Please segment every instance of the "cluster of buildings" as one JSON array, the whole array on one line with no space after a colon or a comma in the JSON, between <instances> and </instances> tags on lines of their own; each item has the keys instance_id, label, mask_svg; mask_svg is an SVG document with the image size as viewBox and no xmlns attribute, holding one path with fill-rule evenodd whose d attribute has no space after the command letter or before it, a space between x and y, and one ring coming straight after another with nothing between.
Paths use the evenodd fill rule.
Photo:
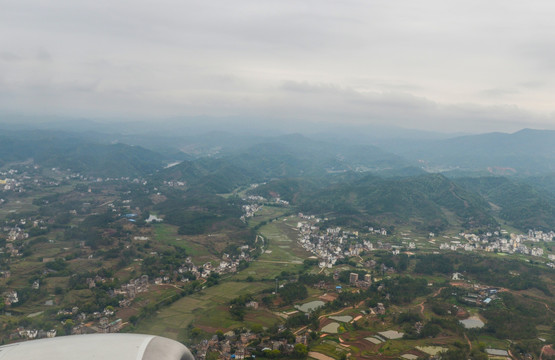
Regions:
<instances>
[{"instance_id":1,"label":"cluster of buildings","mask_svg":"<svg viewBox=\"0 0 555 360\"><path fill-rule=\"evenodd\" d=\"M553 241L555 234L553 231L549 232L536 231L530 230L528 235L521 235L512 233L507 237L502 233L496 231L492 233L490 232L481 235L462 233L458 235L467 241L463 243L459 238L440 244L440 249L453 251L461 249L467 251L483 250L488 252L517 253L539 257L544 256L544 249L540 247L526 245L525 242L546 242Z\"/></svg>"},{"instance_id":2,"label":"cluster of buildings","mask_svg":"<svg viewBox=\"0 0 555 360\"><path fill-rule=\"evenodd\" d=\"M55 329L52 329L47 331L40 329L26 329L23 327L18 327L15 332L11 333L9 338L10 340L25 339L30 340L35 339L48 338L52 338L56 336L57 332Z\"/></svg>"},{"instance_id":3,"label":"cluster of buildings","mask_svg":"<svg viewBox=\"0 0 555 360\"><path fill-rule=\"evenodd\" d=\"M243 199L244 201L248 201L254 203L263 203L267 201L264 197L256 195L250 195Z\"/></svg>"},{"instance_id":4,"label":"cluster of buildings","mask_svg":"<svg viewBox=\"0 0 555 360\"><path fill-rule=\"evenodd\" d=\"M374 307L369 309L371 312L372 313L378 315L385 315L386 311L386 309L383 303L376 303L378 304Z\"/></svg>"},{"instance_id":5,"label":"cluster of buildings","mask_svg":"<svg viewBox=\"0 0 555 360\"><path fill-rule=\"evenodd\" d=\"M225 334L223 339L219 339L217 335L208 340L204 340L193 348L196 352L195 358L199 360L205 360L210 352L217 352L219 355L219 359L229 360L234 359L245 359L254 357L253 353L263 353L266 351L278 351L282 354L292 354L296 344L308 345L308 340L306 335L296 335L294 343L290 343L285 339L270 340L270 338L262 338L257 334L249 332L238 334L230 332ZM255 346L251 344L256 343L258 344ZM282 326L282 331L286 329Z\"/></svg>"},{"instance_id":6,"label":"cluster of buildings","mask_svg":"<svg viewBox=\"0 0 555 360\"><path fill-rule=\"evenodd\" d=\"M17 242L19 241L23 241L29 238L29 234L24 228L28 221L27 219L20 219L16 225L4 226L1 229L1 231L4 235L6 239L6 243L5 248L0 248L0 254L6 253L13 257L20 256L22 250L24 246L23 242ZM35 228L39 228L42 230L48 229L44 226L42 226L43 221L35 220L32 225Z\"/></svg>"},{"instance_id":7,"label":"cluster of buildings","mask_svg":"<svg viewBox=\"0 0 555 360\"><path fill-rule=\"evenodd\" d=\"M14 243L7 243L4 250L0 250L0 254L5 253L11 254L9 255L12 257L22 256L21 255L20 250L21 250L23 246L19 245L14 245Z\"/></svg>"},{"instance_id":8,"label":"cluster of buildings","mask_svg":"<svg viewBox=\"0 0 555 360\"><path fill-rule=\"evenodd\" d=\"M247 218L253 217L257 211L258 212L261 209L263 205L257 204L246 204L248 205L243 205L242 208L244 215L241 216L241 221L245 222Z\"/></svg>"},{"instance_id":9,"label":"cluster of buildings","mask_svg":"<svg viewBox=\"0 0 555 360\"><path fill-rule=\"evenodd\" d=\"M257 195L250 195L245 198L241 199L244 201L249 201L247 202L262 204L267 202L269 201L265 198L261 196ZM271 201L272 202L278 205L283 206L289 206L289 202L280 198L278 194L276 194ZM249 188L253 189L257 188L260 184L252 184Z\"/></svg>"},{"instance_id":10,"label":"cluster of buildings","mask_svg":"<svg viewBox=\"0 0 555 360\"><path fill-rule=\"evenodd\" d=\"M196 266L192 261L191 257L186 258L185 262L182 266L178 268L178 274L192 273L196 279L201 279L209 277L211 273L224 274L237 272L239 265L242 260L247 261L251 261L248 244L240 247L241 252L236 256L232 256L228 254L224 254L222 260L216 267L211 262L207 262L200 266ZM188 278L183 277L182 281L187 283Z\"/></svg>"},{"instance_id":11,"label":"cluster of buildings","mask_svg":"<svg viewBox=\"0 0 555 360\"><path fill-rule=\"evenodd\" d=\"M76 325L71 327L71 334L107 333L118 332L121 328L123 324L121 319L111 320L108 319L114 315L114 311L109 309L105 309L101 312L96 312L88 315L83 312L79 313L79 307L74 307L70 309L63 309L58 311L57 315L61 317L70 317L75 319L79 323ZM40 329L27 329L23 327L19 327L9 335L9 340L15 340L24 339L28 340L46 338L54 338L57 334L57 330L53 329L47 331ZM65 326L69 323L67 319L61 322ZM93 320L96 322L85 324L85 321Z\"/></svg>"},{"instance_id":12,"label":"cluster of buildings","mask_svg":"<svg viewBox=\"0 0 555 360\"><path fill-rule=\"evenodd\" d=\"M109 317L114 315L114 311L110 308L106 308L101 312L94 312L88 315L83 312L79 313L79 307L75 306L70 309L62 309L57 312L57 316L66 317L76 317L77 321L83 322L89 319L100 319L103 317Z\"/></svg>"},{"instance_id":13,"label":"cluster of buildings","mask_svg":"<svg viewBox=\"0 0 555 360\"><path fill-rule=\"evenodd\" d=\"M251 206L255 206L253 205L259 206L259 210L260 209L262 204L269 202L268 199L258 195L250 195L242 199L243 201L247 201L251 203ZM273 198L270 202L272 202L276 204L276 205L285 206L289 206L289 202L280 198L278 194L277 196ZM259 185L257 184L253 184L257 186L255 186L251 185L251 188L255 188Z\"/></svg>"},{"instance_id":14,"label":"cluster of buildings","mask_svg":"<svg viewBox=\"0 0 555 360\"><path fill-rule=\"evenodd\" d=\"M480 306L485 306L489 305L493 301L499 299L498 293L500 289L475 284L472 289L461 296L461 300L466 303L471 305ZM456 272L453 277L458 274Z\"/></svg>"},{"instance_id":15,"label":"cluster of buildings","mask_svg":"<svg viewBox=\"0 0 555 360\"><path fill-rule=\"evenodd\" d=\"M372 278L370 274L365 274L363 278L359 280L359 274L357 273L350 273L349 280L350 285L361 288L366 289L370 287L372 283Z\"/></svg>"},{"instance_id":16,"label":"cluster of buildings","mask_svg":"<svg viewBox=\"0 0 555 360\"><path fill-rule=\"evenodd\" d=\"M290 203L289 202L278 197L274 199L274 201L277 205L284 206L289 206Z\"/></svg>"},{"instance_id":17,"label":"cluster of buildings","mask_svg":"<svg viewBox=\"0 0 555 360\"><path fill-rule=\"evenodd\" d=\"M124 299L119 302L120 307L128 307L137 294L148 291L149 283L149 279L148 275L142 275L141 277L131 280L129 283L121 285L120 289L115 289L111 295L123 295ZM94 287L93 283L96 284L96 278L93 282L93 279L87 279L87 283L89 284L89 288Z\"/></svg>"},{"instance_id":18,"label":"cluster of buildings","mask_svg":"<svg viewBox=\"0 0 555 360\"><path fill-rule=\"evenodd\" d=\"M35 187L43 185L52 186L59 186L59 183L49 178L43 178L35 176L33 173L41 167L32 163L30 164L25 164L19 165L19 169L10 169L6 171L0 171L0 191L20 193L26 192L28 187Z\"/></svg>"},{"instance_id":19,"label":"cluster of buildings","mask_svg":"<svg viewBox=\"0 0 555 360\"><path fill-rule=\"evenodd\" d=\"M3 296L4 296L4 304L8 306L12 304L20 302L19 301L18 294L16 290L10 290L6 292L5 292Z\"/></svg>"},{"instance_id":20,"label":"cluster of buildings","mask_svg":"<svg viewBox=\"0 0 555 360\"><path fill-rule=\"evenodd\" d=\"M185 182L181 181L164 181L163 184L170 187L184 187L186 185Z\"/></svg>"},{"instance_id":21,"label":"cluster of buildings","mask_svg":"<svg viewBox=\"0 0 555 360\"><path fill-rule=\"evenodd\" d=\"M24 184L23 182L24 178L27 180L31 178L27 176L21 175L17 169L8 169L10 170L0 172L0 191L10 192L25 192Z\"/></svg>"},{"instance_id":22,"label":"cluster of buildings","mask_svg":"<svg viewBox=\"0 0 555 360\"><path fill-rule=\"evenodd\" d=\"M79 308L76 306L70 309L63 309L58 311L57 315L60 317L67 317L75 319L77 323L75 326L71 326L71 335L81 334L102 333L112 333L117 332L122 328L123 324L122 319L111 319L115 314L114 310L110 307L105 308L102 312L94 312L91 314L87 314L83 312L79 313ZM62 321L63 326L68 324L68 319Z\"/></svg>"},{"instance_id":23,"label":"cluster of buildings","mask_svg":"<svg viewBox=\"0 0 555 360\"><path fill-rule=\"evenodd\" d=\"M68 309L61 309L57 312L57 316L71 316L75 315L79 312L79 308L76 306L72 307L74 308Z\"/></svg>"},{"instance_id":24,"label":"cluster of buildings","mask_svg":"<svg viewBox=\"0 0 555 360\"><path fill-rule=\"evenodd\" d=\"M124 181L128 182L130 181L134 183L141 183L144 185L148 184L146 181L138 178L131 179L130 177L108 177L104 178L100 177L89 176L78 173L74 173L71 169L67 169L67 172L71 172L63 178L66 180L78 180L96 182ZM51 171L59 173L63 172L57 168L52 168Z\"/></svg>"},{"instance_id":25,"label":"cluster of buildings","mask_svg":"<svg viewBox=\"0 0 555 360\"><path fill-rule=\"evenodd\" d=\"M93 278L88 278L86 279L86 283L89 289L94 288L95 288L97 284L106 282L106 279L98 275L97 275Z\"/></svg>"},{"instance_id":26,"label":"cluster of buildings","mask_svg":"<svg viewBox=\"0 0 555 360\"><path fill-rule=\"evenodd\" d=\"M209 352L217 352L221 355L220 358L227 359L231 359L233 354L233 359L239 359L250 358L253 350L252 348L248 348L248 343L256 340L258 336L252 333L246 333L238 335L229 332L221 341L216 334L209 340L204 340L195 347L196 353L196 359L205 360Z\"/></svg>"},{"instance_id":27,"label":"cluster of buildings","mask_svg":"<svg viewBox=\"0 0 555 360\"><path fill-rule=\"evenodd\" d=\"M112 333L119 332L119 331L123 326L123 324L122 319L109 320L107 317L102 317L99 322L95 329L97 333Z\"/></svg>"},{"instance_id":28,"label":"cluster of buildings","mask_svg":"<svg viewBox=\"0 0 555 360\"><path fill-rule=\"evenodd\" d=\"M24 192L25 190L23 186L23 183L15 179L11 178L7 178L5 179L0 179L0 190L7 191L20 192Z\"/></svg>"},{"instance_id":29,"label":"cluster of buildings","mask_svg":"<svg viewBox=\"0 0 555 360\"><path fill-rule=\"evenodd\" d=\"M61 182L48 178L43 178L32 175L36 170L41 169L39 165L31 163L32 164L21 165L21 170L15 169L10 169L6 171L0 171L0 191L21 193L27 191L27 187L54 186L59 186ZM66 180L74 180L76 179L86 181L95 181L95 178L85 176L78 173L71 173L62 177ZM55 173L62 174L61 170L57 168L52 168L51 171ZM68 169L66 173L72 171Z\"/></svg>"},{"instance_id":30,"label":"cluster of buildings","mask_svg":"<svg viewBox=\"0 0 555 360\"><path fill-rule=\"evenodd\" d=\"M300 217L311 221L298 222L297 227L300 233L298 241L304 249L312 253L320 259L319 267L324 268L332 268L338 260L347 257L358 256L364 251L370 251L374 250L374 245L369 240L360 240L358 231L348 231L338 227L328 228L323 232L316 224L322 220L313 216L307 216L303 214L299 214ZM386 229L376 229L370 228L373 234L387 235ZM380 241L381 247L386 248Z\"/></svg>"},{"instance_id":31,"label":"cluster of buildings","mask_svg":"<svg viewBox=\"0 0 555 360\"><path fill-rule=\"evenodd\" d=\"M555 232L553 231L545 232L541 231L529 230L527 236L523 235L519 235L524 238L524 241L540 242L541 241L546 242L553 241L555 237Z\"/></svg>"},{"instance_id":32,"label":"cluster of buildings","mask_svg":"<svg viewBox=\"0 0 555 360\"><path fill-rule=\"evenodd\" d=\"M546 264L546 265L552 268L555 268L555 254L548 254L548 259L551 261Z\"/></svg>"},{"instance_id":33,"label":"cluster of buildings","mask_svg":"<svg viewBox=\"0 0 555 360\"><path fill-rule=\"evenodd\" d=\"M18 226L13 226L15 227L3 227L3 232L8 234L7 235L7 239L5 239L9 242L12 242L18 240L23 240L28 238L29 236L30 235Z\"/></svg>"}]
</instances>

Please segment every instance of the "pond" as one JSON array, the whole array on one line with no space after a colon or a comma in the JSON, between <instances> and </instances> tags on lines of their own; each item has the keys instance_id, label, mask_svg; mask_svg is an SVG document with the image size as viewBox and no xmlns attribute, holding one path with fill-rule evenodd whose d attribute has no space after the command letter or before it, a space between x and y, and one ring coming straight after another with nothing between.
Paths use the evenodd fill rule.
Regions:
<instances>
[{"instance_id":1,"label":"pond","mask_svg":"<svg viewBox=\"0 0 555 360\"><path fill-rule=\"evenodd\" d=\"M460 323L467 329L477 328L481 328L484 327L485 323L477 316L472 316L467 319L463 320L460 320Z\"/></svg>"},{"instance_id":2,"label":"pond","mask_svg":"<svg viewBox=\"0 0 555 360\"><path fill-rule=\"evenodd\" d=\"M311 312L325 305L326 304L322 301L318 300L310 302L309 302L302 305L295 305L295 308L303 312Z\"/></svg>"}]
</instances>

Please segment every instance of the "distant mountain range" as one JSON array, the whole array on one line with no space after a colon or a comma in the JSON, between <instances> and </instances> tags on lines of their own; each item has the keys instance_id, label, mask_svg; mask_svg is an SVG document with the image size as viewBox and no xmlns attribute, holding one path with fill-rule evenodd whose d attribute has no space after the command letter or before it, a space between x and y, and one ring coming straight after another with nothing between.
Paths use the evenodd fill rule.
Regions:
<instances>
[{"instance_id":1,"label":"distant mountain range","mask_svg":"<svg viewBox=\"0 0 555 360\"><path fill-rule=\"evenodd\" d=\"M0 135L0 166L15 162L23 162L32 159L36 164L46 167L54 167L72 170L83 174L104 177L139 176L144 176L152 173L163 166L164 157L159 154L141 147L122 144L103 144L88 142L81 138L62 133L42 132L14 132Z\"/></svg>"},{"instance_id":2,"label":"distant mountain range","mask_svg":"<svg viewBox=\"0 0 555 360\"><path fill-rule=\"evenodd\" d=\"M3 131L0 137L0 166L30 160L42 166L68 169L88 175L101 177L142 176L158 184L164 181L180 181L197 194L223 194L253 183L266 183L255 191L265 196L279 195L303 210L340 216L349 221L415 225L432 231L444 229L449 226L472 227L495 227L500 220L521 228L555 228L555 132L526 129L513 134L495 133L446 139L393 140L380 143L381 147L331 138L326 141L315 140L299 134L268 137L247 135L237 136L223 132L214 132L195 137L128 135L93 133L75 133L46 130L35 131L17 130ZM176 166L167 167L167 163L181 161Z\"/></svg>"},{"instance_id":3,"label":"distant mountain range","mask_svg":"<svg viewBox=\"0 0 555 360\"><path fill-rule=\"evenodd\" d=\"M228 192L242 184L254 183L283 178L304 178L319 179L347 172L366 172L370 171L391 174L397 171L406 171L411 163L398 156L384 151L374 146L351 146L340 144L331 144L312 140L300 135L291 135L270 139L264 143L260 143L217 157L200 158L195 160L185 161L180 164L164 170L157 175L158 180L177 180L186 181L189 185L200 184L207 186L212 186L213 190L221 193ZM422 170L414 169L412 171L420 172Z\"/></svg>"},{"instance_id":4,"label":"distant mountain range","mask_svg":"<svg viewBox=\"0 0 555 360\"><path fill-rule=\"evenodd\" d=\"M555 172L555 131L525 129L512 134L492 133L457 137L439 140L411 141L382 143L383 148L409 160L418 162L422 167L432 171L445 171L450 170L487 172L493 174L513 176L529 176Z\"/></svg>"}]
</instances>

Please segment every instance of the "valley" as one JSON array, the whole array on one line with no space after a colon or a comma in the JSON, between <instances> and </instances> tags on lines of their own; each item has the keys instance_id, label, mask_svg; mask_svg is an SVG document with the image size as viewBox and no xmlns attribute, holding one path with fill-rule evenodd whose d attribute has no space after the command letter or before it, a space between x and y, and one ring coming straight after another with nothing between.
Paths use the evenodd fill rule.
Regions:
<instances>
[{"instance_id":1,"label":"valley","mask_svg":"<svg viewBox=\"0 0 555 360\"><path fill-rule=\"evenodd\" d=\"M368 359L466 358L481 359L503 356L514 358L545 358L554 344L555 297L554 196L538 177L528 178L468 175L456 178L407 168L407 161L370 148L366 154L344 147L339 158L332 145L287 138L217 157L210 156L184 160L168 168L163 160L151 171L134 175L128 171L143 166L130 160L146 152L130 147L114 155L114 163L131 162L128 167L110 167L111 176L95 174L94 166L85 171L53 166L38 159L5 164L1 171L0 289L3 297L0 336L4 343L47 337L93 333L128 332L161 335L191 346L197 359L261 358Z\"/></svg>"}]
</instances>

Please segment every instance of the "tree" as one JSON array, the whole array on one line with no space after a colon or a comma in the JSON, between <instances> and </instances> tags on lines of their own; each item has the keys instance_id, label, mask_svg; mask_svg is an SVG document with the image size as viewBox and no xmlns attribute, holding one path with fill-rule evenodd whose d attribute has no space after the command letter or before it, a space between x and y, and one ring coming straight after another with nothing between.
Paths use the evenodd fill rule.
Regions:
<instances>
[{"instance_id":1,"label":"tree","mask_svg":"<svg viewBox=\"0 0 555 360\"><path fill-rule=\"evenodd\" d=\"M432 337L432 338L438 335L441 331L441 327L435 324L428 322L422 329L420 335L423 338Z\"/></svg>"},{"instance_id":2,"label":"tree","mask_svg":"<svg viewBox=\"0 0 555 360\"><path fill-rule=\"evenodd\" d=\"M244 305L243 306L239 305L232 305L229 311L231 316L234 320L243 321L246 311L246 309Z\"/></svg>"},{"instance_id":3,"label":"tree","mask_svg":"<svg viewBox=\"0 0 555 360\"><path fill-rule=\"evenodd\" d=\"M135 326L138 322L139 319L138 316L134 315L132 315L129 319L130 322Z\"/></svg>"},{"instance_id":4,"label":"tree","mask_svg":"<svg viewBox=\"0 0 555 360\"><path fill-rule=\"evenodd\" d=\"M251 331L254 333L259 334L263 332L264 330L262 325L258 324L254 324L253 326L252 324Z\"/></svg>"},{"instance_id":5,"label":"tree","mask_svg":"<svg viewBox=\"0 0 555 360\"><path fill-rule=\"evenodd\" d=\"M201 335L202 331L201 329L194 327L196 328L193 328L191 332L191 336L194 338L198 338Z\"/></svg>"},{"instance_id":6,"label":"tree","mask_svg":"<svg viewBox=\"0 0 555 360\"><path fill-rule=\"evenodd\" d=\"M66 335L71 335L71 332L74 325L74 323L72 319L67 319L64 324L64 328Z\"/></svg>"},{"instance_id":7,"label":"tree","mask_svg":"<svg viewBox=\"0 0 555 360\"><path fill-rule=\"evenodd\" d=\"M293 358L300 359L306 358L308 354L308 350L306 346L303 344L299 343L295 345L294 348L293 355L292 353Z\"/></svg>"},{"instance_id":8,"label":"tree","mask_svg":"<svg viewBox=\"0 0 555 360\"><path fill-rule=\"evenodd\" d=\"M212 351L208 353L206 357L206 360L218 360L220 354L216 351Z\"/></svg>"},{"instance_id":9,"label":"tree","mask_svg":"<svg viewBox=\"0 0 555 360\"><path fill-rule=\"evenodd\" d=\"M285 285L284 284L283 288L279 289L279 294L286 304L291 304L295 301L304 299L308 296L308 292L307 288L303 285L298 283L289 283Z\"/></svg>"}]
</instances>

